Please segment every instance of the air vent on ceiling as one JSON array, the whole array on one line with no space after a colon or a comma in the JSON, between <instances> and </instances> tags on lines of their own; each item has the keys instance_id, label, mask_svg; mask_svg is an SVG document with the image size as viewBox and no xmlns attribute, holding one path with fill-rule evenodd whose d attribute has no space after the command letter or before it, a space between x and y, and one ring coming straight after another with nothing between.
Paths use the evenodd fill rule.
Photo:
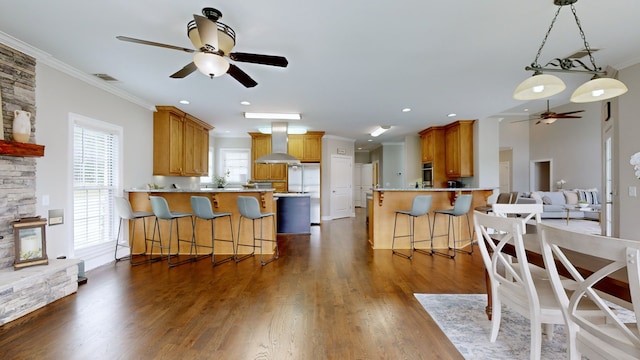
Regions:
<instances>
[{"instance_id":1,"label":"air vent on ceiling","mask_svg":"<svg viewBox=\"0 0 640 360\"><path fill-rule=\"evenodd\" d=\"M114 82L118 81L118 80L107 74L101 73L100 73L93 74L93 75L105 81Z\"/></svg>"},{"instance_id":2,"label":"air vent on ceiling","mask_svg":"<svg viewBox=\"0 0 640 360\"><path fill-rule=\"evenodd\" d=\"M567 56L566 58L573 59L579 59L583 57L588 55L588 53L586 49L583 49L578 51L573 54ZM594 53L598 51L599 49L590 48L591 53Z\"/></svg>"}]
</instances>

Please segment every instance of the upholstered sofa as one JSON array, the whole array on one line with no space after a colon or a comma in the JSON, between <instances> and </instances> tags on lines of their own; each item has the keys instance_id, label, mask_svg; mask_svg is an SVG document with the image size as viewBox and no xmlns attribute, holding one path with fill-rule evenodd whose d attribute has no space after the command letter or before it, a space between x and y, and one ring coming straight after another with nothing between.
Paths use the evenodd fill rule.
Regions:
<instances>
[{"instance_id":1,"label":"upholstered sofa","mask_svg":"<svg viewBox=\"0 0 640 360\"><path fill-rule=\"evenodd\" d=\"M600 210L601 204L598 189L575 189L571 190L553 191L549 192L537 191L529 193L522 193L516 203L539 203L543 204L543 212L541 215L542 218L567 218L567 213L566 209L569 208L569 218L577 218L598 219L599 214L588 211L581 211L578 202L581 201L586 201L589 209Z\"/></svg>"}]
</instances>

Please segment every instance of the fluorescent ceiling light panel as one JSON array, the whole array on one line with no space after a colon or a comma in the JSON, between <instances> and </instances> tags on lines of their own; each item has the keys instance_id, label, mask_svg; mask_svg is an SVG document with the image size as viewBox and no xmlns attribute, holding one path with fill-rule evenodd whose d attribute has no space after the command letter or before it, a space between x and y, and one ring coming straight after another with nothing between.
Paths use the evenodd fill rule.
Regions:
<instances>
[{"instance_id":1,"label":"fluorescent ceiling light panel","mask_svg":"<svg viewBox=\"0 0 640 360\"><path fill-rule=\"evenodd\" d=\"M380 126L370 134L371 136L376 137L380 135L389 129L390 129L390 126Z\"/></svg>"},{"instance_id":2,"label":"fluorescent ceiling light panel","mask_svg":"<svg viewBox=\"0 0 640 360\"><path fill-rule=\"evenodd\" d=\"M307 133L307 129L302 127L288 127L287 130L287 134L299 135ZM258 131L263 134L272 134L272 129L269 125L268 127L260 127L259 126Z\"/></svg>"},{"instance_id":3,"label":"fluorescent ceiling light panel","mask_svg":"<svg viewBox=\"0 0 640 360\"><path fill-rule=\"evenodd\" d=\"M261 113L249 112L245 112L244 117L248 119L271 119L294 120L300 120L302 116L298 113Z\"/></svg>"}]
</instances>

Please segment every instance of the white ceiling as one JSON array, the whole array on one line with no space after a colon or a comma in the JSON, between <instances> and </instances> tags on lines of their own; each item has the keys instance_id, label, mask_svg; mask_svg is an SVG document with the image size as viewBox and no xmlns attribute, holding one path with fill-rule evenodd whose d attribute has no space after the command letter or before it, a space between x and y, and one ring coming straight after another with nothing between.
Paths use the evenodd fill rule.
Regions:
<instances>
[{"instance_id":1,"label":"white ceiling","mask_svg":"<svg viewBox=\"0 0 640 360\"><path fill-rule=\"evenodd\" d=\"M297 0L189 1L163 0L120 0L98 1L76 0L0 0L0 31L18 39L87 74L105 73L117 79L113 85L151 104L174 105L215 126L214 136L242 136L269 122L243 119L242 112L301 112L302 120L297 123L311 130L323 130L328 134L356 140L356 146L370 148L381 142L393 142L430 126L445 124L457 119L481 119L493 116L527 118L522 109L543 110L547 102L541 100L527 104L511 99L514 88L530 74L523 69L533 61L556 9L552 0L521 1L503 0L418 1L414 0L379 1L351 0L301 1ZM192 48L186 33L186 24L205 7L215 7L223 13L221 21L234 29L237 35L234 51L287 56L288 68L233 62L259 83L249 90L229 76L211 79L197 71L183 79L170 79L170 75L189 63L192 55L183 52L119 41L116 36L121 35L184 47ZM640 24L640 0L580 0L575 6L590 47L602 49L595 54L597 66L622 68L640 62ZM571 54L583 47L569 7L562 10L541 56L540 63ZM561 74L568 87L564 93L551 99L552 107L565 103L575 87L588 79L587 75ZM378 125L391 125L392 129L370 143L368 134ZM190 99L191 105L178 104L181 99ZM251 101L251 106L240 105L242 100ZM409 107L413 110L404 114L401 109ZM454 119L446 117L450 113L458 114Z\"/></svg>"}]
</instances>

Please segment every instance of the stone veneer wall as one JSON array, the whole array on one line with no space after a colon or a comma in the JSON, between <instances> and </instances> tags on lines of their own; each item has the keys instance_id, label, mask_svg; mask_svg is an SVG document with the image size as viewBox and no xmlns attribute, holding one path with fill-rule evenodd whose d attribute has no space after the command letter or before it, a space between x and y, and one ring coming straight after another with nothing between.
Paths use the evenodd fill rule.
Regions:
<instances>
[{"instance_id":1,"label":"stone veneer wall","mask_svg":"<svg viewBox=\"0 0 640 360\"><path fill-rule=\"evenodd\" d=\"M0 156L0 236L4 237L0 241L0 270L13 267L14 255L14 242L12 222L22 217L35 215L36 200L35 193L36 158L25 157ZM14 116L14 110L22 110L30 112L32 125L30 142L34 142L34 127L36 114L35 97L36 76L35 71L36 60L32 57L0 44L0 94L2 101L1 105L4 135L4 140L13 140L11 128Z\"/></svg>"}]
</instances>

